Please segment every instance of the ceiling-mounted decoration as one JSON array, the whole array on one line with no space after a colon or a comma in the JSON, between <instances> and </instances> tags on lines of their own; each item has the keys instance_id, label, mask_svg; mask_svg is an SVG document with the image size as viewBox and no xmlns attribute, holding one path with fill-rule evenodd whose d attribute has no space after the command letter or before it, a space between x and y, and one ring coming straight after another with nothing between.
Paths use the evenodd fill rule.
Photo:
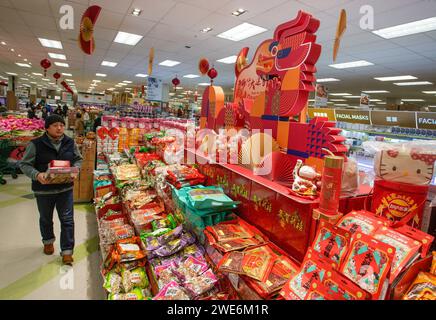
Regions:
<instances>
[{"instance_id":1,"label":"ceiling-mounted decoration","mask_svg":"<svg viewBox=\"0 0 436 320\"><path fill-rule=\"evenodd\" d=\"M216 78L218 74L217 70L216 69L212 67L207 73L207 74L211 80L211 86L213 83L214 78Z\"/></svg>"},{"instance_id":2,"label":"ceiling-mounted decoration","mask_svg":"<svg viewBox=\"0 0 436 320\"><path fill-rule=\"evenodd\" d=\"M235 71L236 77L238 77L242 69L247 66L247 56L249 49L248 47L244 47L239 53L235 64Z\"/></svg>"},{"instance_id":3,"label":"ceiling-mounted decoration","mask_svg":"<svg viewBox=\"0 0 436 320\"><path fill-rule=\"evenodd\" d=\"M90 56L94 52L95 48L95 42L93 34L94 32L94 27L101 10L101 7L95 5L90 7L83 13L80 25L79 41L79 45L82 51Z\"/></svg>"},{"instance_id":4,"label":"ceiling-mounted decoration","mask_svg":"<svg viewBox=\"0 0 436 320\"><path fill-rule=\"evenodd\" d=\"M150 47L149 56L148 73L149 76L153 75L152 74L153 68L153 64L155 52L153 46L151 49Z\"/></svg>"},{"instance_id":5,"label":"ceiling-mounted decoration","mask_svg":"<svg viewBox=\"0 0 436 320\"><path fill-rule=\"evenodd\" d=\"M174 86L174 91L176 91L177 87L180 83L180 81L177 77L176 75L176 77L172 79L172 83Z\"/></svg>"},{"instance_id":6,"label":"ceiling-mounted decoration","mask_svg":"<svg viewBox=\"0 0 436 320\"><path fill-rule=\"evenodd\" d=\"M61 84L69 93L74 94L74 93L73 91L65 81L62 81Z\"/></svg>"},{"instance_id":7,"label":"ceiling-mounted decoration","mask_svg":"<svg viewBox=\"0 0 436 320\"><path fill-rule=\"evenodd\" d=\"M209 61L205 58L201 58L199 62L199 70L202 75L206 75L208 73L210 65L209 66Z\"/></svg>"},{"instance_id":8,"label":"ceiling-mounted decoration","mask_svg":"<svg viewBox=\"0 0 436 320\"><path fill-rule=\"evenodd\" d=\"M40 64L41 66L44 70L44 77L46 76L47 68L48 70L51 66L51 64L50 60L46 59L44 59L40 61Z\"/></svg>"},{"instance_id":9,"label":"ceiling-mounted decoration","mask_svg":"<svg viewBox=\"0 0 436 320\"><path fill-rule=\"evenodd\" d=\"M341 39L343 36L347 27L347 16L346 12L343 8L340 13L340 16L338 22L335 38L333 50L333 61L336 61L337 56L339 51L340 43Z\"/></svg>"},{"instance_id":10,"label":"ceiling-mounted decoration","mask_svg":"<svg viewBox=\"0 0 436 320\"><path fill-rule=\"evenodd\" d=\"M54 79L55 77L56 83L57 84L58 84L58 80L61 76L61 74L57 72L56 71L53 75Z\"/></svg>"}]
</instances>

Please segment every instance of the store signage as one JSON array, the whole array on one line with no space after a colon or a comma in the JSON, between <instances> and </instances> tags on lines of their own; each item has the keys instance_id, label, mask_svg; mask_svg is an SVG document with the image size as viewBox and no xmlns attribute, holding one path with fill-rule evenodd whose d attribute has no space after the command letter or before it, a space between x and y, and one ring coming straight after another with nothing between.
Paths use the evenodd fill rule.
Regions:
<instances>
[{"instance_id":1,"label":"store signage","mask_svg":"<svg viewBox=\"0 0 436 320\"><path fill-rule=\"evenodd\" d=\"M370 111L350 110L337 110L336 108L335 113L335 117L336 121L348 122L361 124L365 124L370 125L371 123Z\"/></svg>"},{"instance_id":2,"label":"store signage","mask_svg":"<svg viewBox=\"0 0 436 320\"><path fill-rule=\"evenodd\" d=\"M309 117L312 118L317 117L321 117L328 118L329 121L335 121L335 111L334 109L324 108L309 108L308 111Z\"/></svg>"},{"instance_id":3,"label":"store signage","mask_svg":"<svg viewBox=\"0 0 436 320\"><path fill-rule=\"evenodd\" d=\"M150 77L148 79L147 96L147 100L150 101L162 101L163 95L163 85L162 80L156 78Z\"/></svg>"},{"instance_id":4,"label":"store signage","mask_svg":"<svg viewBox=\"0 0 436 320\"><path fill-rule=\"evenodd\" d=\"M436 112L417 112L416 115L416 120L417 128L422 129L429 129L436 130Z\"/></svg>"},{"instance_id":5,"label":"store signage","mask_svg":"<svg viewBox=\"0 0 436 320\"><path fill-rule=\"evenodd\" d=\"M372 125L392 126L396 126L410 128L416 128L416 112L388 111L372 111L371 114Z\"/></svg>"}]
</instances>

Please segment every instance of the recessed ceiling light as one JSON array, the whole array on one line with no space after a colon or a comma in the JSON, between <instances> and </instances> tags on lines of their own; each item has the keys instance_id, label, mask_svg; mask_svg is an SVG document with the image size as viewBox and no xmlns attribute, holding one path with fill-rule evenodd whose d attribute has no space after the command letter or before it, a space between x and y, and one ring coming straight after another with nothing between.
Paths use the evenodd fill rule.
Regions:
<instances>
[{"instance_id":1,"label":"recessed ceiling light","mask_svg":"<svg viewBox=\"0 0 436 320\"><path fill-rule=\"evenodd\" d=\"M127 86L128 84L120 82L119 84L118 82L118 85L123 86Z\"/></svg>"},{"instance_id":2,"label":"recessed ceiling light","mask_svg":"<svg viewBox=\"0 0 436 320\"><path fill-rule=\"evenodd\" d=\"M239 16L245 13L246 11L247 13L247 10L240 8L239 9L232 12L232 15L237 16Z\"/></svg>"},{"instance_id":3,"label":"recessed ceiling light","mask_svg":"<svg viewBox=\"0 0 436 320\"><path fill-rule=\"evenodd\" d=\"M74 82L74 79L66 79L67 82Z\"/></svg>"},{"instance_id":4,"label":"recessed ceiling light","mask_svg":"<svg viewBox=\"0 0 436 320\"><path fill-rule=\"evenodd\" d=\"M128 45L135 46L143 37L143 36L135 34L128 33L120 31L119 31L117 35L114 40L114 42Z\"/></svg>"},{"instance_id":5,"label":"recessed ceiling light","mask_svg":"<svg viewBox=\"0 0 436 320\"><path fill-rule=\"evenodd\" d=\"M27 62L29 60L26 58L22 60L25 60L23 61Z\"/></svg>"},{"instance_id":6,"label":"recessed ceiling light","mask_svg":"<svg viewBox=\"0 0 436 320\"><path fill-rule=\"evenodd\" d=\"M208 86L211 84L209 83L198 83L198 86Z\"/></svg>"},{"instance_id":7,"label":"recessed ceiling light","mask_svg":"<svg viewBox=\"0 0 436 320\"><path fill-rule=\"evenodd\" d=\"M17 76L18 74L10 72L6 72L6 74L14 76Z\"/></svg>"},{"instance_id":8,"label":"recessed ceiling light","mask_svg":"<svg viewBox=\"0 0 436 320\"><path fill-rule=\"evenodd\" d=\"M11 48L10 51L15 52L15 49Z\"/></svg>"},{"instance_id":9,"label":"recessed ceiling light","mask_svg":"<svg viewBox=\"0 0 436 320\"><path fill-rule=\"evenodd\" d=\"M108 75L106 74L100 73L96 73L96 76L101 77L105 77Z\"/></svg>"},{"instance_id":10,"label":"recessed ceiling light","mask_svg":"<svg viewBox=\"0 0 436 320\"><path fill-rule=\"evenodd\" d=\"M21 57L21 54L18 54L18 57Z\"/></svg>"},{"instance_id":11,"label":"recessed ceiling light","mask_svg":"<svg viewBox=\"0 0 436 320\"><path fill-rule=\"evenodd\" d=\"M373 33L378 35L386 39L390 39L409 35L427 32L431 31L436 30L436 17L420 20L409 23L399 25L378 30L372 31Z\"/></svg>"},{"instance_id":12,"label":"recessed ceiling light","mask_svg":"<svg viewBox=\"0 0 436 320\"><path fill-rule=\"evenodd\" d=\"M57 66L64 67L69 67L68 63L56 62L53 63Z\"/></svg>"},{"instance_id":13,"label":"recessed ceiling light","mask_svg":"<svg viewBox=\"0 0 436 320\"><path fill-rule=\"evenodd\" d=\"M181 63L181 62L170 60L164 60L166 61L162 61L162 62L158 64L164 66L171 67L175 66Z\"/></svg>"},{"instance_id":14,"label":"recessed ceiling light","mask_svg":"<svg viewBox=\"0 0 436 320\"><path fill-rule=\"evenodd\" d=\"M70 76L71 78L72 74L68 73L62 73L62 75L66 76Z\"/></svg>"},{"instance_id":15,"label":"recessed ceiling light","mask_svg":"<svg viewBox=\"0 0 436 320\"><path fill-rule=\"evenodd\" d=\"M235 55L233 55L231 56L217 60L217 62L220 62L226 64L234 64L236 62L237 58L237 56Z\"/></svg>"},{"instance_id":16,"label":"recessed ceiling light","mask_svg":"<svg viewBox=\"0 0 436 320\"><path fill-rule=\"evenodd\" d=\"M198 75L192 74L188 74L183 76L185 78L190 78L191 79L201 77Z\"/></svg>"},{"instance_id":17,"label":"recessed ceiling light","mask_svg":"<svg viewBox=\"0 0 436 320\"><path fill-rule=\"evenodd\" d=\"M20 80L23 80L28 81L30 79L26 78L20 78Z\"/></svg>"},{"instance_id":18,"label":"recessed ceiling light","mask_svg":"<svg viewBox=\"0 0 436 320\"><path fill-rule=\"evenodd\" d=\"M2 45L6 45L6 42L2 41L1 43Z\"/></svg>"},{"instance_id":19,"label":"recessed ceiling light","mask_svg":"<svg viewBox=\"0 0 436 320\"><path fill-rule=\"evenodd\" d=\"M50 82L47 84L54 85L56 84L52 82Z\"/></svg>"},{"instance_id":20,"label":"recessed ceiling light","mask_svg":"<svg viewBox=\"0 0 436 320\"><path fill-rule=\"evenodd\" d=\"M210 27L205 27L207 28L203 28L201 31L202 33L206 33L211 31L214 29Z\"/></svg>"},{"instance_id":21,"label":"recessed ceiling light","mask_svg":"<svg viewBox=\"0 0 436 320\"><path fill-rule=\"evenodd\" d=\"M346 93L329 93L329 95L334 96L352 96L352 94Z\"/></svg>"},{"instance_id":22,"label":"recessed ceiling light","mask_svg":"<svg viewBox=\"0 0 436 320\"><path fill-rule=\"evenodd\" d=\"M66 56L63 54L52 53L48 53L49 56L54 59L65 60L66 60Z\"/></svg>"},{"instance_id":23,"label":"recessed ceiling light","mask_svg":"<svg viewBox=\"0 0 436 320\"><path fill-rule=\"evenodd\" d=\"M143 74L139 73L140 74L136 74L135 77L139 77L144 78L149 76L147 74Z\"/></svg>"},{"instance_id":24,"label":"recessed ceiling light","mask_svg":"<svg viewBox=\"0 0 436 320\"><path fill-rule=\"evenodd\" d=\"M360 96L355 96L351 95L349 96L345 96L345 98L359 99L362 97Z\"/></svg>"},{"instance_id":25,"label":"recessed ceiling light","mask_svg":"<svg viewBox=\"0 0 436 320\"><path fill-rule=\"evenodd\" d=\"M42 46L46 47L59 49L63 49L62 43L59 41L55 40L51 40L42 38L38 38Z\"/></svg>"},{"instance_id":26,"label":"recessed ceiling light","mask_svg":"<svg viewBox=\"0 0 436 320\"><path fill-rule=\"evenodd\" d=\"M385 93L390 93L390 91L382 90L369 90L365 91L362 92L370 94Z\"/></svg>"},{"instance_id":27,"label":"recessed ceiling light","mask_svg":"<svg viewBox=\"0 0 436 320\"><path fill-rule=\"evenodd\" d=\"M336 102L344 102L348 100L343 99L331 99L331 101Z\"/></svg>"},{"instance_id":28,"label":"recessed ceiling light","mask_svg":"<svg viewBox=\"0 0 436 320\"><path fill-rule=\"evenodd\" d=\"M94 80L96 79L92 80L93 82L98 83L102 81L100 80Z\"/></svg>"},{"instance_id":29,"label":"recessed ceiling light","mask_svg":"<svg viewBox=\"0 0 436 320\"><path fill-rule=\"evenodd\" d=\"M134 8L132 11L132 15L137 16L139 16L141 14L142 10L137 8Z\"/></svg>"},{"instance_id":30,"label":"recessed ceiling light","mask_svg":"<svg viewBox=\"0 0 436 320\"><path fill-rule=\"evenodd\" d=\"M29 82L32 84L37 84L37 82Z\"/></svg>"},{"instance_id":31,"label":"recessed ceiling light","mask_svg":"<svg viewBox=\"0 0 436 320\"><path fill-rule=\"evenodd\" d=\"M434 84L432 82L424 81L420 81L418 82L406 82L394 83L395 85L400 86L415 86L426 85L430 85Z\"/></svg>"},{"instance_id":32,"label":"recessed ceiling light","mask_svg":"<svg viewBox=\"0 0 436 320\"><path fill-rule=\"evenodd\" d=\"M118 63L109 61L102 61L101 65L104 66L113 67L117 66Z\"/></svg>"},{"instance_id":33,"label":"recessed ceiling light","mask_svg":"<svg viewBox=\"0 0 436 320\"><path fill-rule=\"evenodd\" d=\"M124 80L123 83L130 84L132 83L132 81Z\"/></svg>"},{"instance_id":34,"label":"recessed ceiling light","mask_svg":"<svg viewBox=\"0 0 436 320\"><path fill-rule=\"evenodd\" d=\"M31 68L31 66L29 64L16 62L15 64L21 67L24 67Z\"/></svg>"},{"instance_id":35,"label":"recessed ceiling light","mask_svg":"<svg viewBox=\"0 0 436 320\"><path fill-rule=\"evenodd\" d=\"M371 66L374 65L374 64L365 60L360 60L358 61L354 61L345 63L333 64L329 65L330 67L338 69L356 68L359 67Z\"/></svg>"},{"instance_id":36,"label":"recessed ceiling light","mask_svg":"<svg viewBox=\"0 0 436 320\"><path fill-rule=\"evenodd\" d=\"M411 80L416 80L417 78L413 76L409 75L405 75L407 76L397 76L383 77L379 77L373 78L380 81L394 81Z\"/></svg>"},{"instance_id":37,"label":"recessed ceiling light","mask_svg":"<svg viewBox=\"0 0 436 320\"><path fill-rule=\"evenodd\" d=\"M383 100L377 99L370 99L372 103L373 102L380 102Z\"/></svg>"},{"instance_id":38,"label":"recessed ceiling light","mask_svg":"<svg viewBox=\"0 0 436 320\"><path fill-rule=\"evenodd\" d=\"M323 78L322 79L318 79L315 81L319 83L332 82L337 82L341 80L334 78Z\"/></svg>"},{"instance_id":39,"label":"recessed ceiling light","mask_svg":"<svg viewBox=\"0 0 436 320\"><path fill-rule=\"evenodd\" d=\"M122 86L118 84L116 85L114 86L116 87L122 87Z\"/></svg>"},{"instance_id":40,"label":"recessed ceiling light","mask_svg":"<svg viewBox=\"0 0 436 320\"><path fill-rule=\"evenodd\" d=\"M335 106L342 106L346 107L350 105L346 104L335 104Z\"/></svg>"},{"instance_id":41,"label":"recessed ceiling light","mask_svg":"<svg viewBox=\"0 0 436 320\"><path fill-rule=\"evenodd\" d=\"M420 99L403 99L400 101L409 102L423 102L426 100Z\"/></svg>"},{"instance_id":42,"label":"recessed ceiling light","mask_svg":"<svg viewBox=\"0 0 436 320\"><path fill-rule=\"evenodd\" d=\"M178 90L182 90L184 88L179 86L174 89Z\"/></svg>"},{"instance_id":43,"label":"recessed ceiling light","mask_svg":"<svg viewBox=\"0 0 436 320\"><path fill-rule=\"evenodd\" d=\"M240 41L267 31L265 28L251 24L247 23L243 23L222 33L216 36L218 37L234 41Z\"/></svg>"},{"instance_id":44,"label":"recessed ceiling light","mask_svg":"<svg viewBox=\"0 0 436 320\"><path fill-rule=\"evenodd\" d=\"M43 81L50 81L50 79L46 78L42 78Z\"/></svg>"},{"instance_id":45,"label":"recessed ceiling light","mask_svg":"<svg viewBox=\"0 0 436 320\"><path fill-rule=\"evenodd\" d=\"M423 91L423 93L428 94L432 94L436 95L436 91Z\"/></svg>"}]
</instances>

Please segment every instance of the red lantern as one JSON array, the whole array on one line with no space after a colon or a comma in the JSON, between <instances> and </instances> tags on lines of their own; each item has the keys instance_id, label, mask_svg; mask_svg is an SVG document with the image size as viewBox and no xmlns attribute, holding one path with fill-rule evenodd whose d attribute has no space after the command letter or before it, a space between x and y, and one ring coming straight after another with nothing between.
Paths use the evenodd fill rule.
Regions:
<instances>
[{"instance_id":1,"label":"red lantern","mask_svg":"<svg viewBox=\"0 0 436 320\"><path fill-rule=\"evenodd\" d=\"M44 76L45 78L46 74L47 69L51 67L51 63L48 59L45 59L41 60L40 64L41 66L44 70Z\"/></svg>"},{"instance_id":2,"label":"red lantern","mask_svg":"<svg viewBox=\"0 0 436 320\"><path fill-rule=\"evenodd\" d=\"M176 88L180 83L180 81L177 77L176 75L176 77L172 79L172 83L174 86L176 92Z\"/></svg>"},{"instance_id":3,"label":"red lantern","mask_svg":"<svg viewBox=\"0 0 436 320\"><path fill-rule=\"evenodd\" d=\"M57 72L53 74L53 76L56 80L56 85L58 82L58 80L61 76L62 75Z\"/></svg>"},{"instance_id":4,"label":"red lantern","mask_svg":"<svg viewBox=\"0 0 436 320\"><path fill-rule=\"evenodd\" d=\"M213 83L213 79L217 77L218 74L215 68L211 68L208 72L207 74L210 78L211 79L211 83Z\"/></svg>"}]
</instances>

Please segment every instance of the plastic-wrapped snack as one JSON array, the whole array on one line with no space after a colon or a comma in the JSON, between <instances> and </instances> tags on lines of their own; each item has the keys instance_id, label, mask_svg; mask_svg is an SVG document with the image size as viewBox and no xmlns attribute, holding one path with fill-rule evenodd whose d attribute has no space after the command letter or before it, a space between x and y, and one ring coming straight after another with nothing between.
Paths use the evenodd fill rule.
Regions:
<instances>
[{"instance_id":1,"label":"plastic-wrapped snack","mask_svg":"<svg viewBox=\"0 0 436 320\"><path fill-rule=\"evenodd\" d=\"M209 269L201 275L197 277L191 278L184 283L185 287L196 296L198 296L212 289L218 280L214 273Z\"/></svg>"},{"instance_id":2,"label":"plastic-wrapped snack","mask_svg":"<svg viewBox=\"0 0 436 320\"><path fill-rule=\"evenodd\" d=\"M104 214L104 216L99 219L102 220L106 220L110 217L112 216L121 215L122 213L122 211L118 211L110 209Z\"/></svg>"},{"instance_id":3,"label":"plastic-wrapped snack","mask_svg":"<svg viewBox=\"0 0 436 320\"><path fill-rule=\"evenodd\" d=\"M436 276L429 273L423 272L419 272L418 276L414 281L405 295L404 294L403 300L436 300Z\"/></svg>"},{"instance_id":4,"label":"plastic-wrapped snack","mask_svg":"<svg viewBox=\"0 0 436 320\"><path fill-rule=\"evenodd\" d=\"M154 271L158 280L158 288L162 288L169 283L173 281L178 282L179 280L177 276L174 271L177 267L177 265L173 262L169 263L154 267Z\"/></svg>"},{"instance_id":5,"label":"plastic-wrapped snack","mask_svg":"<svg viewBox=\"0 0 436 320\"><path fill-rule=\"evenodd\" d=\"M113 271L108 272L105 277L104 287L106 291L113 294L117 294L121 292L122 290L122 277L115 272Z\"/></svg>"},{"instance_id":6,"label":"plastic-wrapped snack","mask_svg":"<svg viewBox=\"0 0 436 320\"><path fill-rule=\"evenodd\" d=\"M173 281L172 281L167 284L167 285L163 287L160 291L153 299L154 300L190 300L189 296L185 291L177 282Z\"/></svg>"},{"instance_id":7,"label":"plastic-wrapped snack","mask_svg":"<svg viewBox=\"0 0 436 320\"><path fill-rule=\"evenodd\" d=\"M431 266L430 273L436 276L436 251L433 251L432 254L432 262Z\"/></svg>"},{"instance_id":8,"label":"plastic-wrapped snack","mask_svg":"<svg viewBox=\"0 0 436 320\"><path fill-rule=\"evenodd\" d=\"M243 273L242 268L242 262L244 257L244 253L236 251L226 253L219 263L218 266L219 271L223 272L227 272L241 274Z\"/></svg>"},{"instance_id":9,"label":"plastic-wrapped snack","mask_svg":"<svg viewBox=\"0 0 436 320\"><path fill-rule=\"evenodd\" d=\"M191 256L185 260L185 261L180 264L176 271L179 276L186 280L192 278L196 277L200 275L205 272L208 268L206 261L197 259L195 257Z\"/></svg>"},{"instance_id":10,"label":"plastic-wrapped snack","mask_svg":"<svg viewBox=\"0 0 436 320\"><path fill-rule=\"evenodd\" d=\"M122 226L128 223L126 218L116 218L118 219L108 220L104 220L100 221L99 225L100 229L108 229L113 228L118 226Z\"/></svg>"},{"instance_id":11,"label":"plastic-wrapped snack","mask_svg":"<svg viewBox=\"0 0 436 320\"><path fill-rule=\"evenodd\" d=\"M120 226L116 226L112 228L100 229L101 240L103 243L107 243L112 244L117 242L117 241L133 237L135 234L134 230L132 226L128 224L127 224Z\"/></svg>"},{"instance_id":12,"label":"plastic-wrapped snack","mask_svg":"<svg viewBox=\"0 0 436 320\"><path fill-rule=\"evenodd\" d=\"M125 292L131 291L134 287L143 289L147 287L148 287L149 284L147 276L144 268L137 268L130 271L128 270L123 270L122 273L122 282Z\"/></svg>"},{"instance_id":13,"label":"plastic-wrapped snack","mask_svg":"<svg viewBox=\"0 0 436 320\"><path fill-rule=\"evenodd\" d=\"M111 294L108 296L108 300L144 300L145 298L143 294L143 290L139 289L141 288L136 288L131 291L127 293Z\"/></svg>"},{"instance_id":14,"label":"plastic-wrapped snack","mask_svg":"<svg viewBox=\"0 0 436 320\"><path fill-rule=\"evenodd\" d=\"M254 238L249 238L247 239L238 239L227 241L219 242L214 245L216 248L223 252L227 252L239 250L249 247L258 245L259 241Z\"/></svg>"},{"instance_id":15,"label":"plastic-wrapped snack","mask_svg":"<svg viewBox=\"0 0 436 320\"><path fill-rule=\"evenodd\" d=\"M215 237L219 242L232 240L240 238L252 238L253 236L254 235L243 227L237 224L229 224L223 223L210 227L207 228Z\"/></svg>"},{"instance_id":16,"label":"plastic-wrapped snack","mask_svg":"<svg viewBox=\"0 0 436 320\"><path fill-rule=\"evenodd\" d=\"M144 267L146 262L146 260L144 259L139 259L141 260L136 260L132 261L122 262L119 264L119 268L120 272L123 270L132 270L140 267Z\"/></svg>"},{"instance_id":17,"label":"plastic-wrapped snack","mask_svg":"<svg viewBox=\"0 0 436 320\"><path fill-rule=\"evenodd\" d=\"M183 226L181 225L174 229L158 237L158 240L160 244L165 244L172 240L177 238L181 235L183 230Z\"/></svg>"},{"instance_id":18,"label":"plastic-wrapped snack","mask_svg":"<svg viewBox=\"0 0 436 320\"><path fill-rule=\"evenodd\" d=\"M117 244L117 253L119 254L120 258L120 262L123 262L143 259L145 256L145 254L140 245L140 238L138 237L134 237L127 239L118 241Z\"/></svg>"},{"instance_id":19,"label":"plastic-wrapped snack","mask_svg":"<svg viewBox=\"0 0 436 320\"><path fill-rule=\"evenodd\" d=\"M151 258L157 256L163 257L172 255L178 252L185 247L195 242L195 238L192 234L188 233L183 233L180 238L177 238L170 241L164 245L163 245L157 249L148 253L150 259Z\"/></svg>"},{"instance_id":20,"label":"plastic-wrapped snack","mask_svg":"<svg viewBox=\"0 0 436 320\"><path fill-rule=\"evenodd\" d=\"M153 229L153 231L164 228L168 228L173 229L177 227L177 223L173 215L171 214L169 214L165 219L161 219L155 220L151 222Z\"/></svg>"},{"instance_id":21,"label":"plastic-wrapped snack","mask_svg":"<svg viewBox=\"0 0 436 320\"><path fill-rule=\"evenodd\" d=\"M276 256L271 249L267 246L264 246L244 251L244 257L242 263L242 269L244 274L256 280L265 282L274 264L274 260L276 259Z\"/></svg>"},{"instance_id":22,"label":"plastic-wrapped snack","mask_svg":"<svg viewBox=\"0 0 436 320\"><path fill-rule=\"evenodd\" d=\"M326 286L319 281L314 281L311 285L304 299L305 300L345 300L341 295L332 291Z\"/></svg>"},{"instance_id":23,"label":"plastic-wrapped snack","mask_svg":"<svg viewBox=\"0 0 436 320\"><path fill-rule=\"evenodd\" d=\"M386 219L367 211L362 210L360 211L353 211L344 216L340 220L337 224L337 226L345 230L350 232L352 235L357 232L363 233L367 235L372 235L379 227L388 225L389 221Z\"/></svg>"}]
</instances>

